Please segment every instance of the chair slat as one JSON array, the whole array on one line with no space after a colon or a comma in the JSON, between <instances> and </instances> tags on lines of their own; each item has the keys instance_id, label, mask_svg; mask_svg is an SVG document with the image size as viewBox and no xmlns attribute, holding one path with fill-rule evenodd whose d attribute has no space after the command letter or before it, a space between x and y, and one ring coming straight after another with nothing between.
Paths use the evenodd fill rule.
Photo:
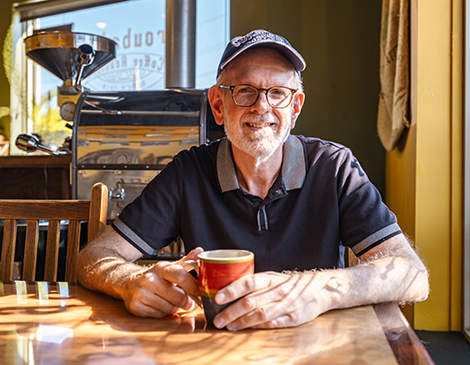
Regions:
<instances>
[{"instance_id":1,"label":"chair slat","mask_svg":"<svg viewBox=\"0 0 470 365\"><path fill-rule=\"evenodd\" d=\"M9 219L5 220L4 227L2 248L0 273L0 281L7 281L12 280L13 272L14 257L15 253L16 246L17 224L16 219Z\"/></svg>"},{"instance_id":2,"label":"chair slat","mask_svg":"<svg viewBox=\"0 0 470 365\"><path fill-rule=\"evenodd\" d=\"M36 272L37 255L39 235L39 220L27 220L27 227L25 241L24 258L22 272L22 280L29 281L34 281Z\"/></svg>"},{"instance_id":3,"label":"chair slat","mask_svg":"<svg viewBox=\"0 0 470 365\"><path fill-rule=\"evenodd\" d=\"M80 221L69 221L68 231L67 246L66 268L65 275L65 281L70 282L76 282L76 266L77 258L79 250L80 242L80 236L81 226Z\"/></svg>"},{"instance_id":4,"label":"chair slat","mask_svg":"<svg viewBox=\"0 0 470 365\"><path fill-rule=\"evenodd\" d=\"M44 281L57 281L58 257L59 250L60 228L60 221L56 219L49 221L49 224L47 234L46 253L45 264Z\"/></svg>"}]
</instances>

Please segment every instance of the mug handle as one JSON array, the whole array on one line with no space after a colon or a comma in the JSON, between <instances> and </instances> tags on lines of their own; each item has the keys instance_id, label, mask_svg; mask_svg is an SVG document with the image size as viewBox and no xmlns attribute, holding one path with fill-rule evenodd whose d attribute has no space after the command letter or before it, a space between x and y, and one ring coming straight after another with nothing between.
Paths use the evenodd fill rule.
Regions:
<instances>
[{"instance_id":1,"label":"mug handle","mask_svg":"<svg viewBox=\"0 0 470 365\"><path fill-rule=\"evenodd\" d=\"M197 262L198 261L190 260L181 264L186 271L188 272L192 270L195 270L197 274L198 265ZM192 295L186 292L185 292L201 309L203 308L201 300L199 298Z\"/></svg>"},{"instance_id":2,"label":"mug handle","mask_svg":"<svg viewBox=\"0 0 470 365\"><path fill-rule=\"evenodd\" d=\"M195 270L197 273L198 267L197 261L191 260L189 260L181 264L185 269L188 272L192 270Z\"/></svg>"}]
</instances>

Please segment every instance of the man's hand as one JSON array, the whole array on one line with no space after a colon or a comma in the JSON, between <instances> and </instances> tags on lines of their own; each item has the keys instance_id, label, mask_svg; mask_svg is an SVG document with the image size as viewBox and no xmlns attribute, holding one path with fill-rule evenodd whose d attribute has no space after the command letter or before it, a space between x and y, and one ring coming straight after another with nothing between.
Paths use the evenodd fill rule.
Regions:
<instances>
[{"instance_id":1,"label":"man's hand","mask_svg":"<svg viewBox=\"0 0 470 365\"><path fill-rule=\"evenodd\" d=\"M194 301L188 297L187 293L194 296L199 296L199 291L197 281L181 266L185 261L197 259L197 255L203 251L202 249L195 249L182 259L176 262L170 262L162 261L156 264L146 271L130 277L125 286L122 297L128 310L136 316L160 318L176 312L181 309L188 310L194 309Z\"/></svg>"},{"instance_id":2,"label":"man's hand","mask_svg":"<svg viewBox=\"0 0 470 365\"><path fill-rule=\"evenodd\" d=\"M191 310L194 304L187 294L198 296L199 294L197 281L180 265L189 260L196 260L198 254L202 252L203 248L198 248L192 251L184 258L175 262L160 262L148 269L132 263L143 255L131 245L110 226L108 229L95 240L89 243L78 255L77 268L77 277L80 283L89 289L103 292L113 297L123 299L128 310L135 315L145 317L161 317L174 313L180 309Z\"/></svg>"},{"instance_id":3,"label":"man's hand","mask_svg":"<svg viewBox=\"0 0 470 365\"><path fill-rule=\"evenodd\" d=\"M271 328L296 326L311 320L315 318L325 310L312 293L316 274L312 273L297 275L289 275L272 272L268 272L245 276L218 292L215 299L218 304L224 304L239 299L215 317L214 325L219 328L227 326L227 330L237 330L247 328Z\"/></svg>"}]
</instances>

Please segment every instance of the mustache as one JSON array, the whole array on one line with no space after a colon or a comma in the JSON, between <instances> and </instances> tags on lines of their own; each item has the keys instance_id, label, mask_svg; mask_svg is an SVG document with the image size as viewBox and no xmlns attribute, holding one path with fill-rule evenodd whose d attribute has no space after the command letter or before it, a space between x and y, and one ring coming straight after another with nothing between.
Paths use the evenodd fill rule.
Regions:
<instances>
[{"instance_id":1,"label":"mustache","mask_svg":"<svg viewBox=\"0 0 470 365\"><path fill-rule=\"evenodd\" d=\"M254 114L247 114L242 116L241 121L245 123L245 122L266 123L277 123L278 121L277 117L271 114L256 114L252 113Z\"/></svg>"}]
</instances>

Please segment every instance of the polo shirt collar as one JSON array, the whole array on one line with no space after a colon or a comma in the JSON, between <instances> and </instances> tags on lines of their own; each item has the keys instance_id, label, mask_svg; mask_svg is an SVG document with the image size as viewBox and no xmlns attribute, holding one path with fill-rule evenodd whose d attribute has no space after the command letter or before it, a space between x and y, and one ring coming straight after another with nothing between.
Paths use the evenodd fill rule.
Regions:
<instances>
[{"instance_id":1,"label":"polo shirt collar","mask_svg":"<svg viewBox=\"0 0 470 365\"><path fill-rule=\"evenodd\" d=\"M281 174L286 190L298 189L302 187L306 176L305 152L301 140L290 134L284 145L284 150ZM231 150L231 144L227 138L223 138L219 145L217 155L217 171L219 183L223 192L239 189L234 163Z\"/></svg>"}]
</instances>

